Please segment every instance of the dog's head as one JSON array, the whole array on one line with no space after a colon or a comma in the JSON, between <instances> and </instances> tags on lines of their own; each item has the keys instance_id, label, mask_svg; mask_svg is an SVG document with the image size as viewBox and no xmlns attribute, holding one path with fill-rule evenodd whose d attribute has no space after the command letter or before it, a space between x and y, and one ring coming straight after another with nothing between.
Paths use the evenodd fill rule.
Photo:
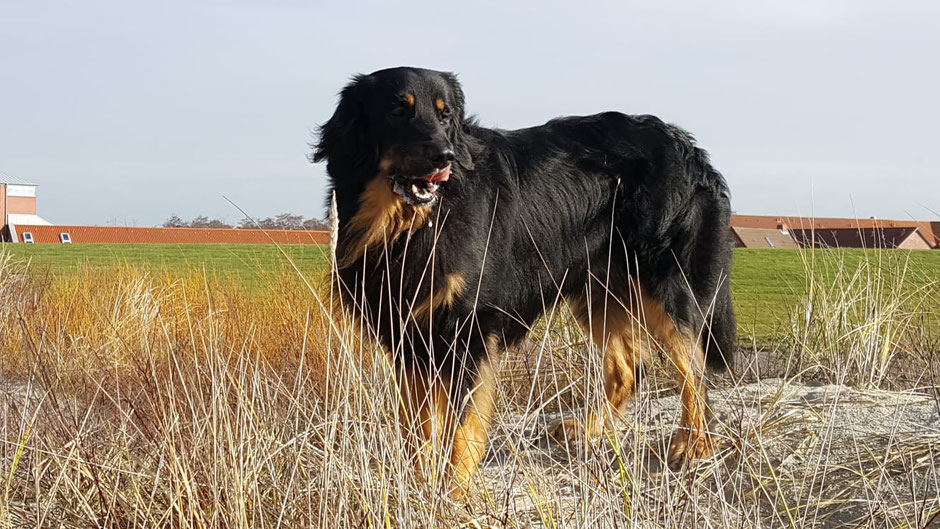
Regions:
<instances>
[{"instance_id":1,"label":"dog's head","mask_svg":"<svg viewBox=\"0 0 940 529\"><path fill-rule=\"evenodd\" d=\"M464 98L462 90L454 74L415 68L401 67L383 70L354 78L341 92L339 104L330 120L321 127L319 139L313 155L313 162L328 160L328 171L335 187L361 187L375 178L386 178L391 190L412 206L431 206L447 186L448 180L463 170L472 169L472 156L463 134L464 112Z\"/></svg>"}]
</instances>

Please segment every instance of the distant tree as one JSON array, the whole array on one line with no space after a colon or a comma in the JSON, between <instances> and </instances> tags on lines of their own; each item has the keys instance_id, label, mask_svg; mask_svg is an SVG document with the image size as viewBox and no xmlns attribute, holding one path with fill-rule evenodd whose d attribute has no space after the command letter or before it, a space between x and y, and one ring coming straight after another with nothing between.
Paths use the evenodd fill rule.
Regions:
<instances>
[{"instance_id":1,"label":"distant tree","mask_svg":"<svg viewBox=\"0 0 940 529\"><path fill-rule=\"evenodd\" d=\"M275 222L277 229L290 230L299 230L303 229L304 216L287 213L283 213L275 216Z\"/></svg>"},{"instance_id":2,"label":"distant tree","mask_svg":"<svg viewBox=\"0 0 940 529\"><path fill-rule=\"evenodd\" d=\"M166 228L174 228L185 227L188 225L180 217L173 213L163 224L162 226Z\"/></svg>"},{"instance_id":3,"label":"distant tree","mask_svg":"<svg viewBox=\"0 0 940 529\"><path fill-rule=\"evenodd\" d=\"M290 213L283 213L273 217L269 217L258 219L243 218L238 224L237 228L244 229L291 230L324 230L328 229L328 222L318 219L305 219L302 215L298 215Z\"/></svg>"},{"instance_id":4,"label":"distant tree","mask_svg":"<svg viewBox=\"0 0 940 529\"><path fill-rule=\"evenodd\" d=\"M233 226L221 220L217 219L212 219L207 223L206 227L211 228L233 228Z\"/></svg>"},{"instance_id":5,"label":"distant tree","mask_svg":"<svg viewBox=\"0 0 940 529\"><path fill-rule=\"evenodd\" d=\"M302 226L304 230L313 231L328 231L330 227L328 219L317 219L311 218L303 221Z\"/></svg>"},{"instance_id":6,"label":"distant tree","mask_svg":"<svg viewBox=\"0 0 940 529\"><path fill-rule=\"evenodd\" d=\"M209 227L210 220L206 215L201 215L196 217L190 222L189 227L196 228L204 228Z\"/></svg>"},{"instance_id":7,"label":"distant tree","mask_svg":"<svg viewBox=\"0 0 940 529\"><path fill-rule=\"evenodd\" d=\"M162 227L173 228L182 228L186 227L201 228L232 228L233 226L219 219L209 219L207 216L203 215L198 216L189 222L184 221L178 216L173 214L163 223Z\"/></svg>"},{"instance_id":8,"label":"distant tree","mask_svg":"<svg viewBox=\"0 0 940 529\"><path fill-rule=\"evenodd\" d=\"M257 227L264 229L279 229L276 219L271 217L268 217L257 221Z\"/></svg>"}]
</instances>

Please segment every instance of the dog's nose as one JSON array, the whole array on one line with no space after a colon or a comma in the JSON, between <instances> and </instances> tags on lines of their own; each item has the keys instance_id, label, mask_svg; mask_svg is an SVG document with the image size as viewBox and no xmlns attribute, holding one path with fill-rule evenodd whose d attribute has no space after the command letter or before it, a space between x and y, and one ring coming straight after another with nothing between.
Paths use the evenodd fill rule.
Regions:
<instances>
[{"instance_id":1,"label":"dog's nose","mask_svg":"<svg viewBox=\"0 0 940 529\"><path fill-rule=\"evenodd\" d=\"M455 154L451 148L429 145L427 148L427 153L429 161L437 168L441 168L454 160Z\"/></svg>"}]
</instances>

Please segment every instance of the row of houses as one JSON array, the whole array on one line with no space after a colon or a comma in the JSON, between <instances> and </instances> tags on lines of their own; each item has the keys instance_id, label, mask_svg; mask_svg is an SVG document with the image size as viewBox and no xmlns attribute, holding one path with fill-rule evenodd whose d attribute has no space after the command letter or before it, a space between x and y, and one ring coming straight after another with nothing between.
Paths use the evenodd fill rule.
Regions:
<instances>
[{"instance_id":1,"label":"row of houses","mask_svg":"<svg viewBox=\"0 0 940 529\"><path fill-rule=\"evenodd\" d=\"M0 175L0 218L3 222L0 232L0 241L18 243L165 243L176 244L199 243L260 244L324 244L329 242L329 233L322 231L198 228L166 228L98 226L54 225L37 215L37 183ZM817 247L927 249L940 247L940 222L872 219L795 217L778 216L732 215L730 237L734 246L744 248L784 248Z\"/></svg>"},{"instance_id":2,"label":"row of houses","mask_svg":"<svg viewBox=\"0 0 940 529\"><path fill-rule=\"evenodd\" d=\"M54 225L37 215L37 184L3 175L0 179L0 218L4 222L0 230L0 241L16 243L154 243L177 244L200 243L255 244L329 244L329 233L324 231L208 228L174 228L62 225Z\"/></svg>"},{"instance_id":3,"label":"row of houses","mask_svg":"<svg viewBox=\"0 0 940 529\"><path fill-rule=\"evenodd\" d=\"M731 222L731 238L735 247L746 248L797 248L802 247L835 248L926 249L940 248L940 221L909 221L871 218L867 219L741 215L733 215Z\"/></svg>"}]
</instances>

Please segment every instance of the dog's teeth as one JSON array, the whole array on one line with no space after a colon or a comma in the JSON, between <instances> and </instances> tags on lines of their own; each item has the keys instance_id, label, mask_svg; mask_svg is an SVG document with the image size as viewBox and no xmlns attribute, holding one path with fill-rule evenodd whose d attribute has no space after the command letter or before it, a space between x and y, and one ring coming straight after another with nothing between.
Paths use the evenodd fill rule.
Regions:
<instances>
[{"instance_id":1,"label":"dog's teeth","mask_svg":"<svg viewBox=\"0 0 940 529\"><path fill-rule=\"evenodd\" d=\"M424 185L419 187L417 183L411 185L410 190L412 196L421 201L427 201L433 199L433 192L438 189L438 184L431 182L429 182Z\"/></svg>"}]
</instances>

